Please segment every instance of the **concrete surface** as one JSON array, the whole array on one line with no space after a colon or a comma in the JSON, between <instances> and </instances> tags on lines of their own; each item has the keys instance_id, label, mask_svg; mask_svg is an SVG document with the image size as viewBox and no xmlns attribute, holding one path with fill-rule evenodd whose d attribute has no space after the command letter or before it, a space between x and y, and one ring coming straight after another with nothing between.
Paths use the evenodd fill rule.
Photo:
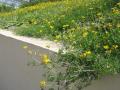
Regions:
<instances>
[{"instance_id":1,"label":"concrete surface","mask_svg":"<svg viewBox=\"0 0 120 90\"><path fill-rule=\"evenodd\" d=\"M14 39L22 41L28 43L38 46L39 46L46 49L50 50L54 52L58 52L60 48L61 49L63 47L61 43L58 43L48 40L37 38L33 38L24 36L20 36L16 35L12 32L7 30L1 30L0 28L0 34L3 35L7 37L14 38Z\"/></svg>"},{"instance_id":2,"label":"concrete surface","mask_svg":"<svg viewBox=\"0 0 120 90\"><path fill-rule=\"evenodd\" d=\"M32 60L30 56L28 55L24 49L22 49L22 45L26 44L26 43L19 41L18 40L6 37L7 36L0 35L0 90L40 90L39 85L39 81L44 79L43 78L42 75L44 71L42 67L40 66L27 66L27 63ZM42 54L46 54L46 53L50 55L54 55L52 54L54 53L46 49L29 44L28 45L34 50L40 50L38 51Z\"/></svg>"}]
</instances>

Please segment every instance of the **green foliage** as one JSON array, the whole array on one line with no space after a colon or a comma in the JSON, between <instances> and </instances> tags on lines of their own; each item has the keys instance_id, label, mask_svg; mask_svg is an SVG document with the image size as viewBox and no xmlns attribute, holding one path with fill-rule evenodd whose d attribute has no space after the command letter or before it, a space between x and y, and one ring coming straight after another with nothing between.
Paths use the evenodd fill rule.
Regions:
<instances>
[{"instance_id":1,"label":"green foliage","mask_svg":"<svg viewBox=\"0 0 120 90\"><path fill-rule=\"evenodd\" d=\"M31 6L39 3L51 1L62 1L60 0L30 0L29 2L27 1L22 1L22 2L20 6L21 8Z\"/></svg>"},{"instance_id":2,"label":"green foliage","mask_svg":"<svg viewBox=\"0 0 120 90\"><path fill-rule=\"evenodd\" d=\"M0 12L6 12L14 10L14 6L13 8L12 6L1 3L0 4Z\"/></svg>"}]
</instances>

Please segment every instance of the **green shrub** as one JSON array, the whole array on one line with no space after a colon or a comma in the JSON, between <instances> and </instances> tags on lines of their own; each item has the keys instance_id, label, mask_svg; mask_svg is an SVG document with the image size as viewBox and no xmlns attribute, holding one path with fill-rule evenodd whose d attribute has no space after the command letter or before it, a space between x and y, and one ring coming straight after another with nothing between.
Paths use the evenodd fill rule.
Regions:
<instances>
[{"instance_id":1,"label":"green shrub","mask_svg":"<svg viewBox=\"0 0 120 90\"><path fill-rule=\"evenodd\" d=\"M33 0L29 1L30 2L26 1L22 2L20 6L21 8L31 6L39 3L51 1L62 1L60 0Z\"/></svg>"},{"instance_id":2,"label":"green shrub","mask_svg":"<svg viewBox=\"0 0 120 90\"><path fill-rule=\"evenodd\" d=\"M14 10L14 6L13 8L12 6L0 3L0 12L6 12Z\"/></svg>"}]
</instances>

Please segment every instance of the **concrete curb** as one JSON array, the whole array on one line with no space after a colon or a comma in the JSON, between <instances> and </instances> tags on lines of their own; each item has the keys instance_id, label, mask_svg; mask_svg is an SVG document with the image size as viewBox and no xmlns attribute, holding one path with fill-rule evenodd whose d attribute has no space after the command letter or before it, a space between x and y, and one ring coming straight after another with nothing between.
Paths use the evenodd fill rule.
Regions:
<instances>
[{"instance_id":1,"label":"concrete curb","mask_svg":"<svg viewBox=\"0 0 120 90\"><path fill-rule=\"evenodd\" d=\"M34 38L22 36L18 36L13 33L13 32L5 30L1 30L0 28L0 34L5 36L6 37L12 38L17 40L31 44L41 47L45 49L46 49L50 50L54 52L58 52L60 48L61 49L62 48L62 44L54 42L49 40L45 40L38 38Z\"/></svg>"}]
</instances>

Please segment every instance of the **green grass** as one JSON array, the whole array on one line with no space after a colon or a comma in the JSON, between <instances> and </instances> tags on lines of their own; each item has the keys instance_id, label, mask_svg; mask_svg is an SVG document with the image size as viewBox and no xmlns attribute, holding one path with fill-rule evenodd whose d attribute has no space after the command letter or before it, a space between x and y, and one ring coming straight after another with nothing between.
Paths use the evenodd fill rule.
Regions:
<instances>
[{"instance_id":1,"label":"green grass","mask_svg":"<svg viewBox=\"0 0 120 90\"><path fill-rule=\"evenodd\" d=\"M109 6L106 6L105 0L95 0L97 1L91 0L71 0L69 1L51 2L39 4L35 6L25 8L21 9L19 9L10 13L10 15L8 14L7 16L3 14L4 15L0 18L2 22L0 23L1 27L7 27L13 25L16 27L19 26L19 27L17 31L16 30L17 34L29 36L36 37L42 37L53 38L57 35L63 32L64 31L63 27L64 25L68 25L71 26L67 28L69 28L75 25L73 23L72 21L78 22L81 21L82 17L86 17L86 20L94 20L94 15L92 14L96 14L98 12L106 12L106 8L107 10ZM90 8L94 8L94 10L90 10ZM35 8L38 7L35 10L32 8ZM41 8L42 6L42 10ZM32 9L34 10L30 10Z\"/></svg>"}]
</instances>

